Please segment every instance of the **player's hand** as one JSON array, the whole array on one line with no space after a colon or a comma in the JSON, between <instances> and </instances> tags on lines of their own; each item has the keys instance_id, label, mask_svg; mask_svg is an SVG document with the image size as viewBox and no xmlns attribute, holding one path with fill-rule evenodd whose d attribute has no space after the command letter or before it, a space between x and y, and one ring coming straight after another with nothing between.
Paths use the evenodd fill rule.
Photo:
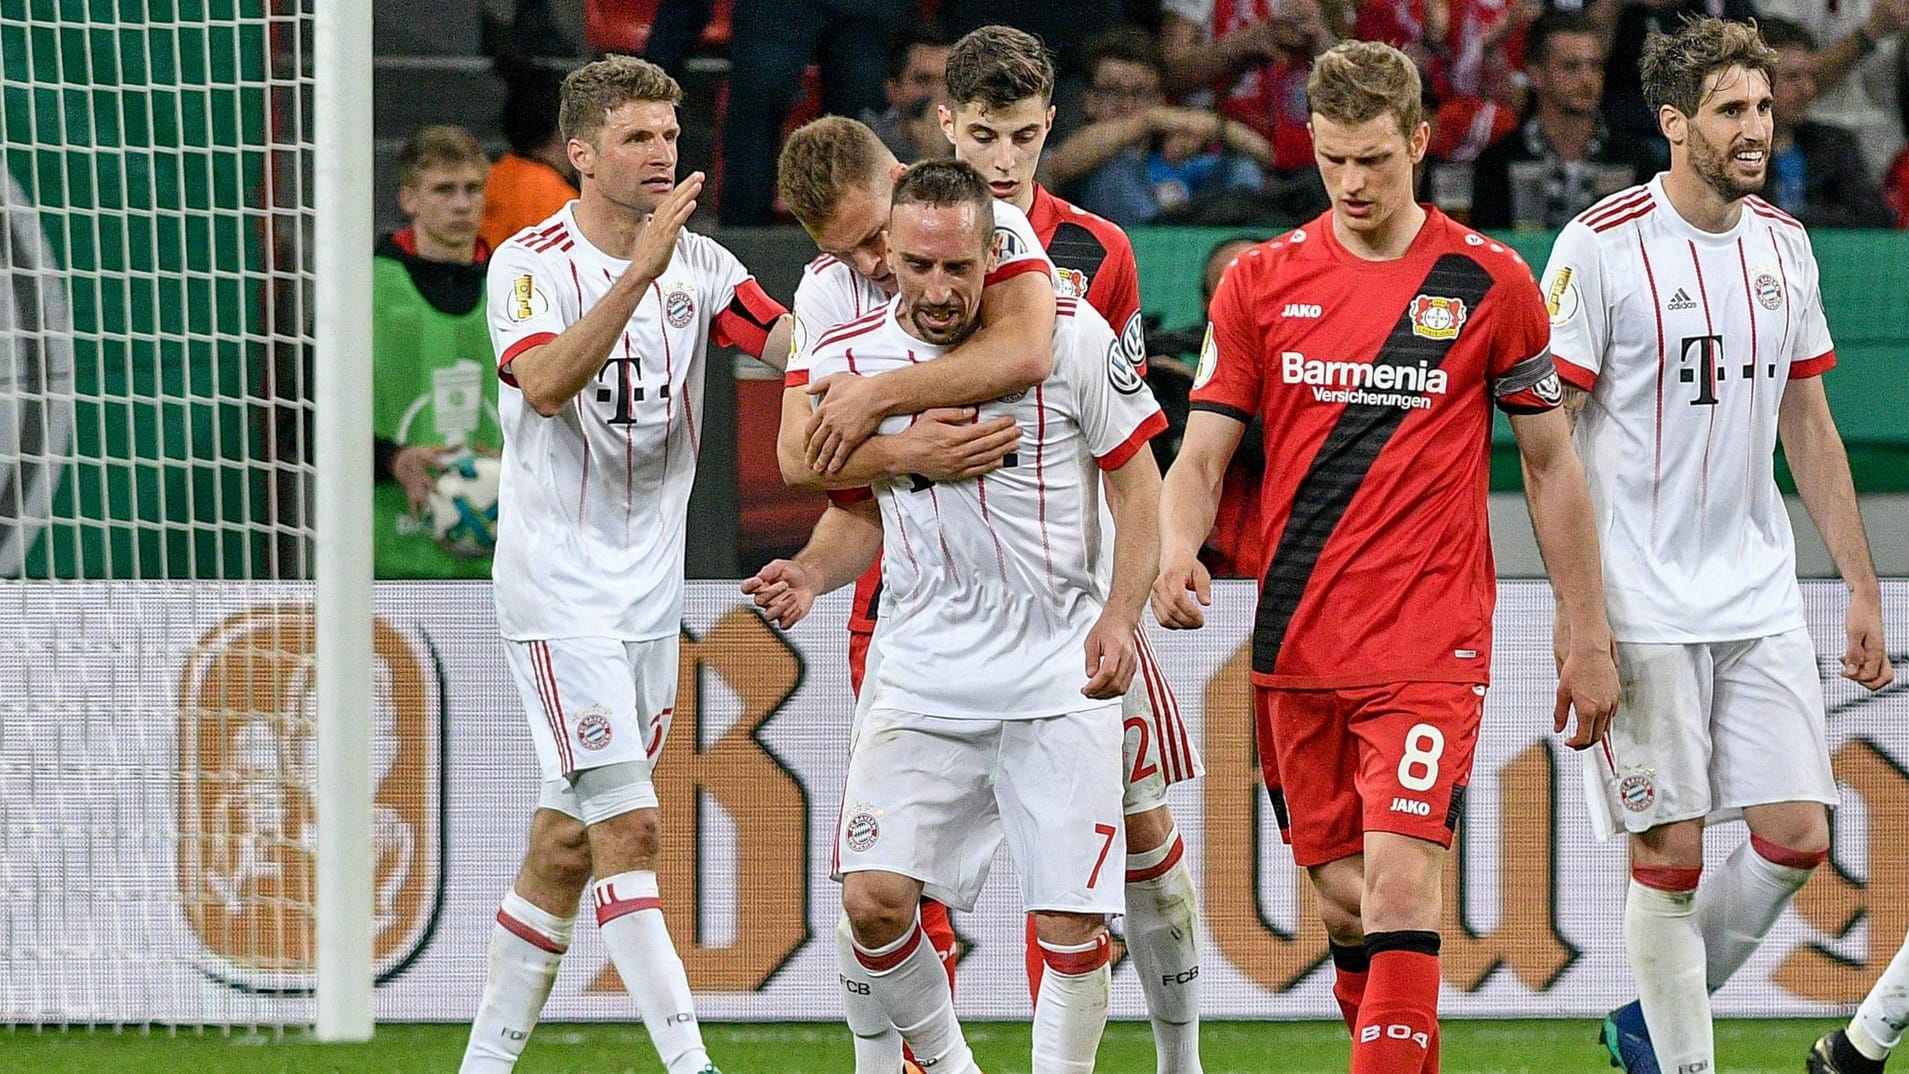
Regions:
<instances>
[{"instance_id":1,"label":"player's hand","mask_svg":"<svg viewBox=\"0 0 1909 1074\"><path fill-rule=\"evenodd\" d=\"M794 560L777 559L764 566L752 577L742 580L740 587L742 592L753 597L755 604L772 623L783 630L790 629L809 613L816 595L808 570Z\"/></svg>"},{"instance_id":2,"label":"player's hand","mask_svg":"<svg viewBox=\"0 0 1909 1074\"><path fill-rule=\"evenodd\" d=\"M968 480L998 469L1019 444L1020 428L1012 418L1004 415L977 422L974 407L934 409L923 413L909 429L895 438L907 471L935 482Z\"/></svg>"},{"instance_id":3,"label":"player's hand","mask_svg":"<svg viewBox=\"0 0 1909 1074\"><path fill-rule=\"evenodd\" d=\"M1871 691L1881 690L1893 681L1893 668L1885 647L1880 606L1876 601L1866 597L1852 599L1846 618L1847 648L1841 659L1842 675Z\"/></svg>"},{"instance_id":4,"label":"player's hand","mask_svg":"<svg viewBox=\"0 0 1909 1074\"><path fill-rule=\"evenodd\" d=\"M1089 633L1085 643L1086 669L1089 679L1081 692L1088 698L1099 700L1117 699L1125 695L1137 668L1136 625L1104 613Z\"/></svg>"},{"instance_id":5,"label":"player's hand","mask_svg":"<svg viewBox=\"0 0 1909 1074\"><path fill-rule=\"evenodd\" d=\"M652 213L637 241L626 274L645 281L654 281L665 271L671 259L682 228L697 207L696 199L704 184L703 172L693 172L679 182Z\"/></svg>"},{"instance_id":6,"label":"player's hand","mask_svg":"<svg viewBox=\"0 0 1909 1074\"><path fill-rule=\"evenodd\" d=\"M1562 657L1554 716L1554 732L1564 734L1572 710L1576 712L1576 725L1566 744L1575 750L1584 750L1603 740L1616 713L1621 693L1612 644L1599 647L1571 646Z\"/></svg>"},{"instance_id":7,"label":"player's hand","mask_svg":"<svg viewBox=\"0 0 1909 1074\"><path fill-rule=\"evenodd\" d=\"M1211 575L1195 556L1183 562L1162 561L1162 569L1153 587L1150 600L1156 619L1166 629L1197 629L1204 625L1203 607L1211 605Z\"/></svg>"},{"instance_id":8,"label":"player's hand","mask_svg":"<svg viewBox=\"0 0 1909 1074\"><path fill-rule=\"evenodd\" d=\"M442 468L444 458L451 453L451 449L420 445L403 448L393 456L390 466L392 474L405 490L410 510L415 514L423 507L434 490L437 474Z\"/></svg>"},{"instance_id":9,"label":"player's hand","mask_svg":"<svg viewBox=\"0 0 1909 1074\"><path fill-rule=\"evenodd\" d=\"M874 379L839 372L811 382L806 391L819 398L807 426L807 461L812 471L824 474L839 472L855 449L876 432L886 412L881 405Z\"/></svg>"}]
</instances>

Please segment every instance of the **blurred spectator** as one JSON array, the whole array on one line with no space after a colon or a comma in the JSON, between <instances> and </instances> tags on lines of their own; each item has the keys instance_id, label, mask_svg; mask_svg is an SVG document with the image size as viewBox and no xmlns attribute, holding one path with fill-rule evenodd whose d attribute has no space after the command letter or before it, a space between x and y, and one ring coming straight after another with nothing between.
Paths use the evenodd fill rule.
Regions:
<instances>
[{"instance_id":1,"label":"blurred spectator","mask_svg":"<svg viewBox=\"0 0 1909 1074\"><path fill-rule=\"evenodd\" d=\"M569 57L578 55L577 45L560 29L549 0L516 0L512 17L506 21L487 6L482 10L480 31L481 37L480 47L485 54L508 61L531 57Z\"/></svg>"},{"instance_id":2,"label":"blurred spectator","mask_svg":"<svg viewBox=\"0 0 1909 1074\"><path fill-rule=\"evenodd\" d=\"M1821 45L1810 60L1818 94L1809 119L1846 128L1856 136L1872 177L1881 175L1904 144L1899 108L1902 91L1897 74L1897 58L1904 49L1904 29L1909 26L1909 0L1757 0L1758 11L1763 16L1788 20L1802 27Z\"/></svg>"},{"instance_id":3,"label":"blurred spectator","mask_svg":"<svg viewBox=\"0 0 1909 1074\"><path fill-rule=\"evenodd\" d=\"M953 41L933 22L912 22L903 26L892 41L888 57L888 75L884 87L888 107L879 113L869 111L861 117L901 163L912 163L924 156L946 156L946 140L939 132L935 107L945 102L945 66ZM918 139L910 128L919 128L924 116L930 121L932 139L925 142Z\"/></svg>"},{"instance_id":4,"label":"blurred spectator","mask_svg":"<svg viewBox=\"0 0 1909 1074\"><path fill-rule=\"evenodd\" d=\"M1527 75L1534 99L1533 111L1519 129L1495 142L1474 162L1470 225L1482 228L1559 228L1601 198L1649 178L1650 163L1613 139L1599 111L1605 67L1596 25L1582 12L1550 12L1540 17L1529 30Z\"/></svg>"},{"instance_id":5,"label":"blurred spectator","mask_svg":"<svg viewBox=\"0 0 1909 1074\"><path fill-rule=\"evenodd\" d=\"M1810 65L1816 42L1804 28L1785 19L1767 18L1758 22L1764 41L1777 51L1779 59L1773 94L1774 129L1763 197L1811 227L1890 227L1894 220L1876 181L1869 174L1855 134L1841 127L1807 119L1817 89Z\"/></svg>"},{"instance_id":6,"label":"blurred spectator","mask_svg":"<svg viewBox=\"0 0 1909 1074\"><path fill-rule=\"evenodd\" d=\"M440 467L449 455L465 450L497 451L503 446L497 412L497 381L483 303L489 247L479 236L488 161L475 139L460 127L434 126L419 131L399 154L399 204L411 224L379 241L374 258L374 334L373 389L375 568L377 577L489 577L489 560L456 558L437 546L429 522L422 519Z\"/></svg>"},{"instance_id":7,"label":"blurred spectator","mask_svg":"<svg viewBox=\"0 0 1909 1074\"><path fill-rule=\"evenodd\" d=\"M687 59L700 42L714 14L713 0L659 0L643 48L643 58L659 66L680 83L685 80Z\"/></svg>"},{"instance_id":8,"label":"blurred spectator","mask_svg":"<svg viewBox=\"0 0 1909 1074\"><path fill-rule=\"evenodd\" d=\"M489 247L496 248L517 231L545 220L578 194L565 143L557 127L562 74L540 66L530 65L510 69L507 75L510 84L499 121L511 148L490 167L485 193L480 238Z\"/></svg>"},{"instance_id":9,"label":"blurred spectator","mask_svg":"<svg viewBox=\"0 0 1909 1074\"><path fill-rule=\"evenodd\" d=\"M1067 196L1082 207L1125 227L1147 224L1195 199L1236 189L1258 190L1264 182L1260 166L1272 164L1271 147L1261 135L1210 110L1169 107L1162 102L1163 73L1156 44L1144 31L1128 25L1102 35L1089 42L1087 64L1089 82L1084 101L1086 123L1053 150L1044 163L1047 184L1068 191Z\"/></svg>"},{"instance_id":10,"label":"blurred spectator","mask_svg":"<svg viewBox=\"0 0 1909 1074\"><path fill-rule=\"evenodd\" d=\"M1909 147L1898 153L1885 176L1885 197L1893 210L1897 228L1909 228ZM1909 136L1909 48L1897 48L1897 69L1898 107L1902 122L1902 133Z\"/></svg>"},{"instance_id":11,"label":"blurred spectator","mask_svg":"<svg viewBox=\"0 0 1909 1074\"><path fill-rule=\"evenodd\" d=\"M804 70L813 56L821 66L821 106L824 113L854 116L885 107L883 88L890 39L901 19L901 0L736 0L732 13L731 62L721 156L723 171L718 214L724 226L759 226L771 223L775 166L783 124L802 87Z\"/></svg>"},{"instance_id":12,"label":"blurred spectator","mask_svg":"<svg viewBox=\"0 0 1909 1074\"><path fill-rule=\"evenodd\" d=\"M1673 33L1681 26L1683 17L1708 15L1742 21L1757 14L1750 0L1596 0L1582 5L1607 33L1610 43L1606 56L1602 111L1610 132L1610 139L1617 151L1648 160L1653 171L1669 166L1669 146L1660 131L1656 114L1644 103L1639 66L1644 41L1651 32ZM1807 0L1814 5L1828 0Z\"/></svg>"},{"instance_id":13,"label":"blurred spectator","mask_svg":"<svg viewBox=\"0 0 1909 1074\"><path fill-rule=\"evenodd\" d=\"M912 160L945 159L954 156L954 148L940 124L938 110L946 104L945 99L922 99L911 104L902 117L901 132L909 149L915 154Z\"/></svg>"},{"instance_id":14,"label":"blurred spectator","mask_svg":"<svg viewBox=\"0 0 1909 1074\"><path fill-rule=\"evenodd\" d=\"M1210 88L1219 112L1254 129L1272 144L1274 170L1282 174L1314 171L1305 88L1312 57L1335 43L1335 35L1327 25L1317 0L1163 0L1162 48L1169 96Z\"/></svg>"}]
</instances>

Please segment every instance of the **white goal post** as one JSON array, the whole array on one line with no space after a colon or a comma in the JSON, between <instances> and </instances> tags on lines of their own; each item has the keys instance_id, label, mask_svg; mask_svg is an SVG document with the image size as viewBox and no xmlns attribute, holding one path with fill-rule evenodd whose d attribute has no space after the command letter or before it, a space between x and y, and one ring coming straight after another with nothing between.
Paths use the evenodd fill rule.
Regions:
<instances>
[{"instance_id":1,"label":"white goal post","mask_svg":"<svg viewBox=\"0 0 1909 1074\"><path fill-rule=\"evenodd\" d=\"M383 917L374 890L411 866L373 826L373 729L391 690L373 653L371 519L372 0L0 0L0 1025L314 1027L321 1040L369 1038Z\"/></svg>"}]
</instances>

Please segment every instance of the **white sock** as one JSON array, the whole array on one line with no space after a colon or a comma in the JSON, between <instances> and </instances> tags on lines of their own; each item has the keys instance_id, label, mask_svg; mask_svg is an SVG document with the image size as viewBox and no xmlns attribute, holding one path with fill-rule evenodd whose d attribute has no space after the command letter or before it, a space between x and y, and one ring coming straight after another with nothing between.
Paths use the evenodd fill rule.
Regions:
<instances>
[{"instance_id":1,"label":"white sock","mask_svg":"<svg viewBox=\"0 0 1909 1074\"><path fill-rule=\"evenodd\" d=\"M875 998L869 975L856 957L852 931L845 915L840 921L836 930L839 976L843 989L844 1018L852 1034L855 1053L855 1074L894 1074L901 1069L903 1054L902 1040L879 1001Z\"/></svg>"},{"instance_id":2,"label":"white sock","mask_svg":"<svg viewBox=\"0 0 1909 1074\"><path fill-rule=\"evenodd\" d=\"M923 932L918 917L900 939L873 950L853 941L854 954L868 976L873 994L920 1064L938 1074L973 1074L976 1064L954 1013L952 995L942 963Z\"/></svg>"},{"instance_id":3,"label":"white sock","mask_svg":"<svg viewBox=\"0 0 1909 1074\"><path fill-rule=\"evenodd\" d=\"M1157 1074L1202 1074L1199 1052L1199 998L1198 901L1189 868L1182 859L1184 845L1176 829L1158 849L1127 857L1125 942L1140 979L1156 1043Z\"/></svg>"},{"instance_id":4,"label":"white sock","mask_svg":"<svg viewBox=\"0 0 1909 1074\"><path fill-rule=\"evenodd\" d=\"M599 880L593 890L600 933L620 977L635 1002L657 1052L669 1074L694 1074L709 1065L683 964L674 949L662 914L656 873L639 869Z\"/></svg>"},{"instance_id":5,"label":"white sock","mask_svg":"<svg viewBox=\"0 0 1909 1074\"><path fill-rule=\"evenodd\" d=\"M529 903L512 890L503 898L488 946L486 984L458 1074L507 1074L521 1055L555 981L564 952L571 941L575 918L555 916Z\"/></svg>"},{"instance_id":6,"label":"white sock","mask_svg":"<svg viewBox=\"0 0 1909 1074\"><path fill-rule=\"evenodd\" d=\"M1111 978L1109 936L1103 931L1085 945L1065 946L1039 942L1046 966L1035 1008L1033 1031L1033 1074L1093 1074L1096 1053L1108 1018Z\"/></svg>"},{"instance_id":7,"label":"white sock","mask_svg":"<svg viewBox=\"0 0 1909 1074\"><path fill-rule=\"evenodd\" d=\"M1694 889L1668 892L1632 879L1624 912L1624 932L1643 1012L1663 1074L1710 1074L1715 1070L1714 1039L1705 974L1704 938L1697 921Z\"/></svg>"},{"instance_id":8,"label":"white sock","mask_svg":"<svg viewBox=\"0 0 1909 1074\"><path fill-rule=\"evenodd\" d=\"M1769 856L1796 858L1782 848L1755 838L1737 847L1721 868L1711 872L1700 888L1696 905L1706 953L1708 990L1713 993L1722 988L1733 974L1752 956L1794 896L1812 875L1813 867L1780 864Z\"/></svg>"},{"instance_id":9,"label":"white sock","mask_svg":"<svg viewBox=\"0 0 1909 1074\"><path fill-rule=\"evenodd\" d=\"M1852 1044L1867 1057L1881 1062L1900 1044L1905 1025L1909 1023L1909 936L1861 1004L1846 1032Z\"/></svg>"}]
</instances>

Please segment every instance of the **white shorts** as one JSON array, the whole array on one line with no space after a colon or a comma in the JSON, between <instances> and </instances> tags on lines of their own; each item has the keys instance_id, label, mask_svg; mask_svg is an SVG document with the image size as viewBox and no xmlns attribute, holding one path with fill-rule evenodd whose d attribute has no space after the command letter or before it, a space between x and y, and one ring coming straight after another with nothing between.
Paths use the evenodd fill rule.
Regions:
<instances>
[{"instance_id":1,"label":"white shorts","mask_svg":"<svg viewBox=\"0 0 1909 1074\"><path fill-rule=\"evenodd\" d=\"M1025 910L1115 914L1123 912L1126 850L1121 810L1120 757L1112 748L1121 709L1112 703L1063 716L1001 721L931 717L882 708L865 712L850 760L835 847L835 876L861 871L891 872L922 881L927 896L960 911L971 910L984 886L997 848L1005 840L1020 877Z\"/></svg>"},{"instance_id":2,"label":"white shorts","mask_svg":"<svg viewBox=\"0 0 1909 1074\"><path fill-rule=\"evenodd\" d=\"M1606 744L1583 753L1586 790L1592 824L1600 839L1698 817L1717 822L1738 818L1746 806L1792 801L1839 802L1826 742L1826 717L1814 646L1805 628L1745 641L1686 644L1617 643L1617 664L1623 692Z\"/></svg>"},{"instance_id":3,"label":"white shorts","mask_svg":"<svg viewBox=\"0 0 1909 1074\"><path fill-rule=\"evenodd\" d=\"M1167 805L1168 787L1203 775L1203 764L1182 720L1177 700L1145 637L1144 628L1135 634L1140 666L1122 700L1124 790L1122 808L1124 815L1143 813Z\"/></svg>"},{"instance_id":4,"label":"white shorts","mask_svg":"<svg viewBox=\"0 0 1909 1074\"><path fill-rule=\"evenodd\" d=\"M581 816L572 794L564 805L570 776L582 770L627 762L639 762L649 771L666 742L676 695L679 666L679 636L634 642L598 637L503 642L507 660L524 705L545 786L538 806Z\"/></svg>"},{"instance_id":5,"label":"white shorts","mask_svg":"<svg viewBox=\"0 0 1909 1074\"><path fill-rule=\"evenodd\" d=\"M1203 762L1181 718L1178 702L1146 639L1144 628L1135 634L1140 665L1121 703L1123 739L1123 816L1147 812L1168 805L1167 791L1172 785L1204 775ZM864 684L874 682L881 664L880 623L865 656ZM857 701L851 726L851 750L860 724L865 716L872 691L864 690Z\"/></svg>"}]
</instances>

